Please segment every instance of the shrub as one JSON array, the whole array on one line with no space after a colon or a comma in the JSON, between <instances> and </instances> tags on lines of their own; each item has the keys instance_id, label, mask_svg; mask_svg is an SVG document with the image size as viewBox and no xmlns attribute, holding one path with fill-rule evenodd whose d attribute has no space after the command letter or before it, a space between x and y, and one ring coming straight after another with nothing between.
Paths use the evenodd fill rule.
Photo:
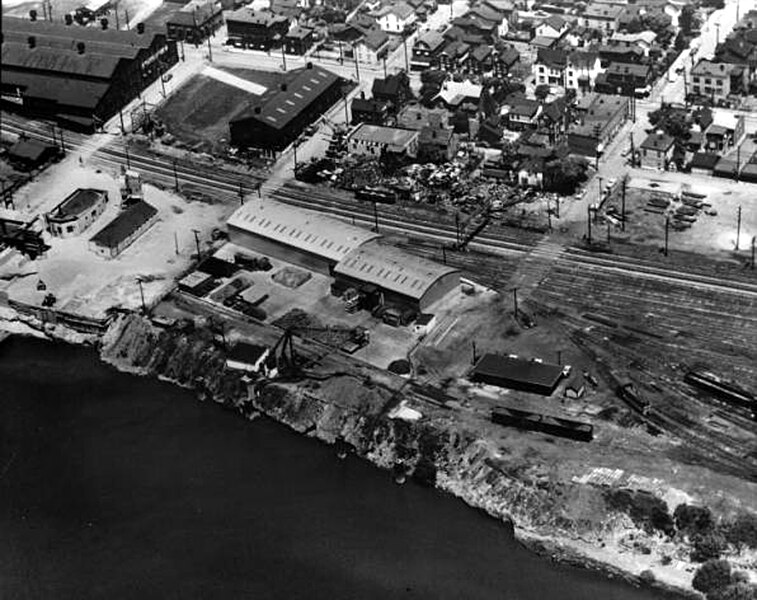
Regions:
<instances>
[{"instance_id":1,"label":"shrub","mask_svg":"<svg viewBox=\"0 0 757 600\"><path fill-rule=\"evenodd\" d=\"M725 587L729 585L731 581L731 567L727 560L709 560L698 568L693 578L692 585L696 590L706 594Z\"/></svg>"},{"instance_id":2,"label":"shrub","mask_svg":"<svg viewBox=\"0 0 757 600\"><path fill-rule=\"evenodd\" d=\"M693 545L690 558L695 562L703 562L719 558L726 549L726 539L721 535L714 532L709 534L697 535L692 538Z\"/></svg>"},{"instance_id":3,"label":"shrub","mask_svg":"<svg viewBox=\"0 0 757 600\"><path fill-rule=\"evenodd\" d=\"M708 533L713 529L713 520L711 511L705 507L694 506L686 504L681 504L676 507L673 515L675 522L676 528L682 533L689 536Z\"/></svg>"}]
</instances>

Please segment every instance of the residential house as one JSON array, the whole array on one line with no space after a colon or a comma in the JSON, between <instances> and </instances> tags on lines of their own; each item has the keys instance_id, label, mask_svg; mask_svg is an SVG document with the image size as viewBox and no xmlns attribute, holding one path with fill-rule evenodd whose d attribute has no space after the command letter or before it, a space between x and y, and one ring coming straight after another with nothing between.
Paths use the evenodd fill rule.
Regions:
<instances>
[{"instance_id":1,"label":"residential house","mask_svg":"<svg viewBox=\"0 0 757 600\"><path fill-rule=\"evenodd\" d=\"M560 45L558 38L546 37L534 37L529 43L529 47L536 49L537 51L543 49L557 49Z\"/></svg>"},{"instance_id":2,"label":"residential house","mask_svg":"<svg viewBox=\"0 0 757 600\"><path fill-rule=\"evenodd\" d=\"M353 99L351 104L352 124L367 123L377 125L384 125L387 121L390 115L387 103L379 100L361 97Z\"/></svg>"},{"instance_id":3,"label":"residential house","mask_svg":"<svg viewBox=\"0 0 757 600\"><path fill-rule=\"evenodd\" d=\"M537 56L532 68L535 78L536 85L565 86L565 73L568 62L568 54L563 50L538 49Z\"/></svg>"},{"instance_id":4,"label":"residential house","mask_svg":"<svg viewBox=\"0 0 757 600\"><path fill-rule=\"evenodd\" d=\"M315 42L314 30L307 27L302 27L298 25L289 30L284 39L285 52L290 54L305 55Z\"/></svg>"},{"instance_id":5,"label":"residential house","mask_svg":"<svg viewBox=\"0 0 757 600\"><path fill-rule=\"evenodd\" d=\"M697 152L692 157L688 165L691 173L702 175L712 175L716 165L720 161L721 157L720 154L704 152Z\"/></svg>"},{"instance_id":6,"label":"residential house","mask_svg":"<svg viewBox=\"0 0 757 600\"><path fill-rule=\"evenodd\" d=\"M581 17L581 22L585 27L609 33L615 32L618 28L618 19L625 9L623 5L608 4L601 2L591 2L585 9Z\"/></svg>"},{"instance_id":7,"label":"residential house","mask_svg":"<svg viewBox=\"0 0 757 600\"><path fill-rule=\"evenodd\" d=\"M390 75L385 78L378 78L374 79L372 87L372 95L374 99L386 102L389 105L391 112L396 114L413 96L410 86L410 81L408 76L403 70L395 74Z\"/></svg>"},{"instance_id":8,"label":"residential house","mask_svg":"<svg viewBox=\"0 0 757 600\"><path fill-rule=\"evenodd\" d=\"M225 15L228 41L234 46L268 50L288 33L290 23L287 17L274 15L266 11L257 11L244 7Z\"/></svg>"},{"instance_id":9,"label":"residential house","mask_svg":"<svg viewBox=\"0 0 757 600\"><path fill-rule=\"evenodd\" d=\"M544 185L545 159L540 157L528 157L518 166L517 178L518 184L522 187L528 187L542 189Z\"/></svg>"},{"instance_id":10,"label":"residential house","mask_svg":"<svg viewBox=\"0 0 757 600\"><path fill-rule=\"evenodd\" d=\"M516 48L510 45L498 51L495 51L494 68L495 76L502 79L512 68L520 62L520 54Z\"/></svg>"},{"instance_id":11,"label":"residential house","mask_svg":"<svg viewBox=\"0 0 757 600\"><path fill-rule=\"evenodd\" d=\"M442 33L434 30L430 30L420 35L413 45L412 53L411 66L411 70L424 70L431 67L437 63L439 54L447 43Z\"/></svg>"},{"instance_id":12,"label":"residential house","mask_svg":"<svg viewBox=\"0 0 757 600\"><path fill-rule=\"evenodd\" d=\"M571 152L588 157L598 157L615 136L629 116L629 101L627 97L601 94L594 92L585 95L576 102L575 109L578 119L578 123L573 125L568 133L568 144Z\"/></svg>"},{"instance_id":13,"label":"residential house","mask_svg":"<svg viewBox=\"0 0 757 600\"><path fill-rule=\"evenodd\" d=\"M353 51L356 62L372 65L376 65L386 58L388 54L390 46L390 38L387 33L379 29L370 31L353 45Z\"/></svg>"},{"instance_id":14,"label":"residential house","mask_svg":"<svg viewBox=\"0 0 757 600\"><path fill-rule=\"evenodd\" d=\"M651 49L658 35L652 31L643 31L636 33L627 33L615 32L609 40L610 45L616 46L638 48L642 51L644 57L648 57Z\"/></svg>"},{"instance_id":15,"label":"residential house","mask_svg":"<svg viewBox=\"0 0 757 600\"><path fill-rule=\"evenodd\" d=\"M416 22L417 18L416 14L412 7L404 1L400 0L399 2L393 3L380 8L375 15L379 26L382 31L393 34L401 34L408 30L412 24Z\"/></svg>"},{"instance_id":16,"label":"residential house","mask_svg":"<svg viewBox=\"0 0 757 600\"><path fill-rule=\"evenodd\" d=\"M448 43L439 54L439 68L445 71L452 72L462 69L467 60L470 49L469 45L459 40L455 40Z\"/></svg>"},{"instance_id":17,"label":"residential house","mask_svg":"<svg viewBox=\"0 0 757 600\"><path fill-rule=\"evenodd\" d=\"M496 36L502 38L506 36L509 31L510 25L510 19L506 13L501 11L486 4L480 4L470 9L470 13L475 16L488 22L497 24Z\"/></svg>"},{"instance_id":18,"label":"residential house","mask_svg":"<svg viewBox=\"0 0 757 600\"><path fill-rule=\"evenodd\" d=\"M448 162L456 155L458 148L458 139L453 129L427 125L420 130L418 144L418 159L425 162Z\"/></svg>"},{"instance_id":19,"label":"residential house","mask_svg":"<svg viewBox=\"0 0 757 600\"><path fill-rule=\"evenodd\" d=\"M565 87L583 93L593 90L595 85L597 76L602 72L601 62L597 53L589 51L583 51L577 50L572 52L568 55L567 64L565 71Z\"/></svg>"},{"instance_id":20,"label":"residential house","mask_svg":"<svg viewBox=\"0 0 757 600\"><path fill-rule=\"evenodd\" d=\"M476 11L469 11L465 14L452 20L452 25L463 32L464 36L471 36L475 39L479 39L483 42L492 44L499 38L499 28L503 18L484 6Z\"/></svg>"},{"instance_id":21,"label":"residential house","mask_svg":"<svg viewBox=\"0 0 757 600\"><path fill-rule=\"evenodd\" d=\"M517 3L513 0L484 0L480 4L488 7L503 15L506 20L510 23L515 23L517 19L517 14L518 10ZM506 35L507 31L500 35Z\"/></svg>"},{"instance_id":22,"label":"residential house","mask_svg":"<svg viewBox=\"0 0 757 600\"><path fill-rule=\"evenodd\" d=\"M721 62L739 65L746 70L745 79L748 83L753 83L757 74L757 30L742 30L735 32L717 46L713 60L715 62Z\"/></svg>"},{"instance_id":23,"label":"residential house","mask_svg":"<svg viewBox=\"0 0 757 600\"><path fill-rule=\"evenodd\" d=\"M475 84L468 80L457 82L459 81L449 80L444 82L440 91L434 99L436 106L440 105L450 110L456 110L461 109L470 112L477 112L483 88L481 85Z\"/></svg>"},{"instance_id":24,"label":"residential house","mask_svg":"<svg viewBox=\"0 0 757 600\"><path fill-rule=\"evenodd\" d=\"M300 22L301 19L303 19L305 12L298 0L270 0L270 2L268 10L274 14L277 15L286 17L290 22L295 24Z\"/></svg>"},{"instance_id":25,"label":"residential house","mask_svg":"<svg viewBox=\"0 0 757 600\"><path fill-rule=\"evenodd\" d=\"M538 25L536 27L534 31L535 37L558 39L563 37L569 31L569 24L565 19L558 15L552 15L548 17Z\"/></svg>"},{"instance_id":26,"label":"residential house","mask_svg":"<svg viewBox=\"0 0 757 600\"><path fill-rule=\"evenodd\" d=\"M412 157L417 156L419 135L419 131L373 125L365 123L361 123L347 135L348 150L352 154L378 158L387 152Z\"/></svg>"},{"instance_id":27,"label":"residential house","mask_svg":"<svg viewBox=\"0 0 757 600\"><path fill-rule=\"evenodd\" d=\"M446 109L440 108L428 108L416 102L410 102L397 116L397 126L407 129L420 130L427 126L431 126L439 128L448 128L450 125L450 113Z\"/></svg>"},{"instance_id":28,"label":"residential house","mask_svg":"<svg viewBox=\"0 0 757 600\"><path fill-rule=\"evenodd\" d=\"M698 95L720 100L725 99L732 93L732 86L735 82L739 89L744 90L746 85L744 80L745 70L738 65L726 63L717 63L704 59L700 59L691 71L691 93ZM733 81L734 74L737 79Z\"/></svg>"},{"instance_id":29,"label":"residential house","mask_svg":"<svg viewBox=\"0 0 757 600\"><path fill-rule=\"evenodd\" d=\"M495 55L493 48L491 46L481 45L476 48L469 54L467 62L468 71L479 75L490 72L494 69Z\"/></svg>"},{"instance_id":30,"label":"residential house","mask_svg":"<svg viewBox=\"0 0 757 600\"><path fill-rule=\"evenodd\" d=\"M550 145L554 145L557 141L563 137L566 131L568 122L568 105L565 97L561 96L551 102L544 105L542 112L539 118L540 130L546 130L548 136Z\"/></svg>"},{"instance_id":31,"label":"residential house","mask_svg":"<svg viewBox=\"0 0 757 600\"><path fill-rule=\"evenodd\" d=\"M640 146L641 164L642 168L649 168L659 170L667 170L668 166L672 160L675 147L675 139L670 135L660 132L656 132L649 135Z\"/></svg>"},{"instance_id":32,"label":"residential house","mask_svg":"<svg viewBox=\"0 0 757 600\"><path fill-rule=\"evenodd\" d=\"M713 113L713 119L709 126L704 130L704 149L707 151L721 153L737 144L741 143L745 135L745 121L743 116L738 116L721 111L717 111Z\"/></svg>"},{"instance_id":33,"label":"residential house","mask_svg":"<svg viewBox=\"0 0 757 600\"><path fill-rule=\"evenodd\" d=\"M606 67L613 63L640 64L646 61L642 48L632 46L603 44L595 46L603 66Z\"/></svg>"},{"instance_id":34,"label":"residential house","mask_svg":"<svg viewBox=\"0 0 757 600\"><path fill-rule=\"evenodd\" d=\"M605 72L598 75L596 79L595 89L600 92L609 94L616 93L629 96L640 90L647 89L651 82L652 76L651 66L647 65L642 65L618 63L610 63Z\"/></svg>"},{"instance_id":35,"label":"residential house","mask_svg":"<svg viewBox=\"0 0 757 600\"><path fill-rule=\"evenodd\" d=\"M538 120L543 108L541 103L537 101L524 98L509 100L509 110L507 110L507 128L516 131L523 131L529 129L535 129L538 125Z\"/></svg>"}]
</instances>

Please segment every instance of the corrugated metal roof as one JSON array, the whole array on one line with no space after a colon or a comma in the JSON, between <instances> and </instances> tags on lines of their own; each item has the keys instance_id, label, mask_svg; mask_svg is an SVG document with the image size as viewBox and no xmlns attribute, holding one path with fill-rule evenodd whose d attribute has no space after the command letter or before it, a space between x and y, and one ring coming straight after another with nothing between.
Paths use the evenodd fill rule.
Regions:
<instances>
[{"instance_id":1,"label":"corrugated metal roof","mask_svg":"<svg viewBox=\"0 0 757 600\"><path fill-rule=\"evenodd\" d=\"M335 268L335 273L363 281L411 298L420 299L438 279L446 275L457 272L459 270L409 254L395 247L383 244L375 239L352 250Z\"/></svg>"},{"instance_id":2,"label":"corrugated metal roof","mask_svg":"<svg viewBox=\"0 0 757 600\"><path fill-rule=\"evenodd\" d=\"M139 201L133 204L92 237L90 241L102 246L110 248L115 248L157 214L157 210L151 205L143 201Z\"/></svg>"},{"instance_id":3,"label":"corrugated metal roof","mask_svg":"<svg viewBox=\"0 0 757 600\"><path fill-rule=\"evenodd\" d=\"M31 71L37 71L110 79L113 75L120 60L120 56L86 53L80 54L76 51L66 50L43 46L31 49L28 45L15 42L4 42L2 46L2 63L4 71L11 68L21 69Z\"/></svg>"},{"instance_id":4,"label":"corrugated metal roof","mask_svg":"<svg viewBox=\"0 0 757 600\"><path fill-rule=\"evenodd\" d=\"M53 74L49 75L38 73L23 73L4 69L2 73L3 86L8 87L18 87L23 88L23 95L30 97L55 101L63 105L94 109L110 87L109 83L99 83L67 78Z\"/></svg>"},{"instance_id":5,"label":"corrugated metal roof","mask_svg":"<svg viewBox=\"0 0 757 600\"><path fill-rule=\"evenodd\" d=\"M479 360L474 369L473 377L480 376L501 379L505 382L513 382L542 387L553 388L561 378L563 370L563 366L494 354L485 354Z\"/></svg>"},{"instance_id":6,"label":"corrugated metal roof","mask_svg":"<svg viewBox=\"0 0 757 600\"><path fill-rule=\"evenodd\" d=\"M378 234L311 211L304 210L266 198L261 200L249 201L239 208L228 220L228 225L319 256L335 262L342 260L347 254L360 245L379 236Z\"/></svg>"}]
</instances>

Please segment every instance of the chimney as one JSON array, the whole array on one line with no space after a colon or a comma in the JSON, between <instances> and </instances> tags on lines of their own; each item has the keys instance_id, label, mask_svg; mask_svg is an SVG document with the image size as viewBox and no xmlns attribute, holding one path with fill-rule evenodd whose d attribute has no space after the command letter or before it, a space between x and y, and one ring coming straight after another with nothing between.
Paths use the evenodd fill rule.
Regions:
<instances>
[{"instance_id":1,"label":"chimney","mask_svg":"<svg viewBox=\"0 0 757 600\"><path fill-rule=\"evenodd\" d=\"M36 37L34 36L29 36L28 39L28 47L32 49L36 47Z\"/></svg>"},{"instance_id":2,"label":"chimney","mask_svg":"<svg viewBox=\"0 0 757 600\"><path fill-rule=\"evenodd\" d=\"M85 43L80 41L81 42L77 42L76 46L78 54L84 54L86 48Z\"/></svg>"},{"instance_id":3,"label":"chimney","mask_svg":"<svg viewBox=\"0 0 757 600\"><path fill-rule=\"evenodd\" d=\"M313 64L312 62L308 62L306 66L307 69L313 69Z\"/></svg>"},{"instance_id":4,"label":"chimney","mask_svg":"<svg viewBox=\"0 0 757 600\"><path fill-rule=\"evenodd\" d=\"M136 29L138 34L143 34L145 30L145 26L144 23L140 22L141 23L137 23Z\"/></svg>"},{"instance_id":5,"label":"chimney","mask_svg":"<svg viewBox=\"0 0 757 600\"><path fill-rule=\"evenodd\" d=\"M282 92L286 92L287 90L287 84L285 83L281 83L280 88L280 89Z\"/></svg>"},{"instance_id":6,"label":"chimney","mask_svg":"<svg viewBox=\"0 0 757 600\"><path fill-rule=\"evenodd\" d=\"M69 26L73 24L73 18L71 14L65 14L64 16L64 20L66 25Z\"/></svg>"}]
</instances>

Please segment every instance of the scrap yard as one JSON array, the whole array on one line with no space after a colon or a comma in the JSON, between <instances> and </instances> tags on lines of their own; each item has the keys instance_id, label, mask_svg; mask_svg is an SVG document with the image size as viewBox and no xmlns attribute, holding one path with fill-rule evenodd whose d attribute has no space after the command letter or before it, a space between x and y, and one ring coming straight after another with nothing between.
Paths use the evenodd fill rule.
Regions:
<instances>
[{"instance_id":1,"label":"scrap yard","mask_svg":"<svg viewBox=\"0 0 757 600\"><path fill-rule=\"evenodd\" d=\"M757 155L757 120L747 108L750 88L707 103L686 89L699 43L711 45L731 73L730 45L714 41L714 12L740 19L731 1L718 10L696 1L688 27L642 18L643 36L603 26L592 35L593 3L586 10L585 28L536 7L525 24L516 12L489 22L502 4L467 0L446 8L419 1L426 24L407 23L394 32L383 18L391 11L360 5L336 24L302 14L297 28L271 9L206 9L202 26L158 2L124 29L80 10L59 24L12 16L13 36L2 46L15 82L3 87L0 230L0 329L95 345L109 361L177 381L250 417L257 410L390 469L399 483L412 474L496 515L526 523L534 539L548 538L550 527L578 554L649 581L690 591L701 540L678 522L681 511L707 507L711 535L725 539L717 553L757 582L754 546L728 538L725 524L755 516L757 492L757 184L749 178ZM39 54L60 61L60 74L36 72ZM477 39L477 51L455 59L465 42ZM371 426L366 443L346 439ZM590 74L572 81L573 68L583 64ZM95 82L79 75L99 64ZM455 463L455 477L438 465ZM635 67L618 66L632 53Z\"/></svg>"}]
</instances>

